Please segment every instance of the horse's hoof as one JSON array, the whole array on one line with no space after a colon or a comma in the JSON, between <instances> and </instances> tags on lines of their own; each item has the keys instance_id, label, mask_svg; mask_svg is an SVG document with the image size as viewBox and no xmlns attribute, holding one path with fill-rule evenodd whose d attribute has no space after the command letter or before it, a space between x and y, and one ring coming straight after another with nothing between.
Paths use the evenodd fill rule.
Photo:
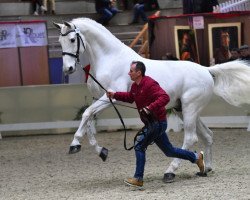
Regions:
<instances>
[{"instance_id":1,"label":"horse's hoof","mask_svg":"<svg viewBox=\"0 0 250 200\"><path fill-rule=\"evenodd\" d=\"M211 167L207 167L209 168L206 168L206 173L212 172L212 168Z\"/></svg>"},{"instance_id":2,"label":"horse's hoof","mask_svg":"<svg viewBox=\"0 0 250 200\"><path fill-rule=\"evenodd\" d=\"M165 173L163 178L163 182L167 183L171 183L174 182L175 176L175 174L173 173Z\"/></svg>"},{"instance_id":3,"label":"horse's hoof","mask_svg":"<svg viewBox=\"0 0 250 200\"><path fill-rule=\"evenodd\" d=\"M202 177L207 177L207 173L205 172L206 173L198 172L197 171L196 175Z\"/></svg>"},{"instance_id":4,"label":"horse's hoof","mask_svg":"<svg viewBox=\"0 0 250 200\"><path fill-rule=\"evenodd\" d=\"M104 162L106 161L108 154L108 149L107 149L104 147L103 147L99 155Z\"/></svg>"},{"instance_id":5,"label":"horse's hoof","mask_svg":"<svg viewBox=\"0 0 250 200\"><path fill-rule=\"evenodd\" d=\"M79 152L81 149L81 145L77 145L73 146L70 146L69 153L69 154L73 154Z\"/></svg>"}]
</instances>

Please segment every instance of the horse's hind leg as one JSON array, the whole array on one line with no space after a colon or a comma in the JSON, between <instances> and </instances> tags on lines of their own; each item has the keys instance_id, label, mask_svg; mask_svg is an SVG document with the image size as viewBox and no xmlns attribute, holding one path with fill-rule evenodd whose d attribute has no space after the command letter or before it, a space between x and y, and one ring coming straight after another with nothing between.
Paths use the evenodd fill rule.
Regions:
<instances>
[{"instance_id":1,"label":"horse's hind leg","mask_svg":"<svg viewBox=\"0 0 250 200\"><path fill-rule=\"evenodd\" d=\"M213 136L213 132L201 121L200 117L198 117L197 122L197 132L201 138L205 146L205 160L206 172L208 172L212 170L212 152Z\"/></svg>"},{"instance_id":2,"label":"horse's hind leg","mask_svg":"<svg viewBox=\"0 0 250 200\"><path fill-rule=\"evenodd\" d=\"M182 105L182 111L184 126L184 143L183 141L182 149L189 149L192 145L198 141L198 139L196 131L197 120L201 111L208 103L211 97L211 93L204 93L207 95L201 95L200 91L192 90L194 91L190 91L183 95L183 97L181 101ZM181 159L177 158L175 158L171 163L164 175L163 181L166 182L172 182L174 178L174 171L178 169L179 165L180 165ZM169 178L172 181L168 181Z\"/></svg>"},{"instance_id":3,"label":"horse's hind leg","mask_svg":"<svg viewBox=\"0 0 250 200\"><path fill-rule=\"evenodd\" d=\"M192 105L189 106L184 108L183 111L184 131L184 141L182 147L182 149L189 149L194 143L198 141L198 138L196 132L196 122L198 113L196 109L192 109L195 107ZM174 173L178 168L181 162L181 159L177 158L174 158L174 159L170 164L164 175L163 181L167 183L173 182L174 180L175 175Z\"/></svg>"}]
</instances>

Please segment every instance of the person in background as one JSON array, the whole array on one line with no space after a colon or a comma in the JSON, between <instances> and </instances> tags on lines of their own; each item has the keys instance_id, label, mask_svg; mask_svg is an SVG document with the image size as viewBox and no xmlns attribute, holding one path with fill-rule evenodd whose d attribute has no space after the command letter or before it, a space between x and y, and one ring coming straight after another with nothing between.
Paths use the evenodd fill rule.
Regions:
<instances>
[{"instance_id":1,"label":"person in background","mask_svg":"<svg viewBox=\"0 0 250 200\"><path fill-rule=\"evenodd\" d=\"M135 24L139 23L139 19L141 16L142 21L145 23L149 22L148 21L147 14L146 16L146 11L150 11L154 10L159 9L159 5L157 0L138 0L135 4L133 8L133 18L131 23L129 24Z\"/></svg>"},{"instance_id":2,"label":"person in background","mask_svg":"<svg viewBox=\"0 0 250 200\"><path fill-rule=\"evenodd\" d=\"M214 55L215 60L215 64L218 64L223 63L229 61L230 57L231 57L231 53L229 49L230 45L230 36L228 31L226 30L221 30L220 35L220 47L215 50Z\"/></svg>"},{"instance_id":3,"label":"person in background","mask_svg":"<svg viewBox=\"0 0 250 200\"><path fill-rule=\"evenodd\" d=\"M250 60L250 49L248 45L244 45L239 48L240 52L240 58L244 60Z\"/></svg>"},{"instance_id":4,"label":"person in background","mask_svg":"<svg viewBox=\"0 0 250 200\"><path fill-rule=\"evenodd\" d=\"M218 0L182 0L183 8L183 14L203 13L206 13L213 12L213 6L219 5Z\"/></svg>"},{"instance_id":5,"label":"person in background","mask_svg":"<svg viewBox=\"0 0 250 200\"><path fill-rule=\"evenodd\" d=\"M43 4L46 9L46 12L45 10L44 14L47 14L47 10L48 10L47 6L47 2L49 1L50 2L51 10L51 14L53 15L57 14L55 12L55 0L47 0L43 0Z\"/></svg>"},{"instance_id":6,"label":"person in background","mask_svg":"<svg viewBox=\"0 0 250 200\"><path fill-rule=\"evenodd\" d=\"M95 0L95 7L96 11L102 16L97 20L97 22L102 24L103 25L107 25L112 18L117 14L118 10L115 6L115 4L116 0Z\"/></svg>"},{"instance_id":7,"label":"person in background","mask_svg":"<svg viewBox=\"0 0 250 200\"><path fill-rule=\"evenodd\" d=\"M123 10L128 10L129 8L129 0L122 0Z\"/></svg>"},{"instance_id":8,"label":"person in background","mask_svg":"<svg viewBox=\"0 0 250 200\"><path fill-rule=\"evenodd\" d=\"M174 147L170 142L166 133L167 126L167 122L165 106L167 105L170 100L169 96L161 87L155 80L150 77L145 75L146 68L143 62L137 61L133 61L130 66L130 70L128 74L133 82L133 83L129 92L117 92L109 91L106 93L107 97L126 102L131 103L135 102L141 119L145 126L139 131L135 137L134 141L135 141L134 147L136 159L136 167L134 175L132 178L125 179L124 182L127 185L142 189L143 185L143 181L144 171L146 160L146 152L147 148L150 144L155 143L163 152L166 156L170 157L174 157L184 159L196 164L199 167L201 175L205 173L205 165L203 156L203 152L198 153ZM173 182L174 176L168 179L167 178L168 182Z\"/></svg>"},{"instance_id":9,"label":"person in background","mask_svg":"<svg viewBox=\"0 0 250 200\"><path fill-rule=\"evenodd\" d=\"M219 5L219 4L218 0L203 0L201 7L201 11L202 13L206 13L213 12L213 7Z\"/></svg>"},{"instance_id":10,"label":"person in background","mask_svg":"<svg viewBox=\"0 0 250 200\"><path fill-rule=\"evenodd\" d=\"M232 61L240 58L240 52L238 48L233 48L231 51L231 56L229 60L230 61Z\"/></svg>"},{"instance_id":11,"label":"person in background","mask_svg":"<svg viewBox=\"0 0 250 200\"><path fill-rule=\"evenodd\" d=\"M46 9L42 4L42 0L32 0L32 5L33 15L39 15L40 10L42 12L46 11Z\"/></svg>"}]
</instances>

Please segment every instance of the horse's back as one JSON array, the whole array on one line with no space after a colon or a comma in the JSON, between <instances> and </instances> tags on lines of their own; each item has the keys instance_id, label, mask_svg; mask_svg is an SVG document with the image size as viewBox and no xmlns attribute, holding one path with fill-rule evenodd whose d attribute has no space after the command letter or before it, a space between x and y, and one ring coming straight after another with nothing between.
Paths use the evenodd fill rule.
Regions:
<instances>
[{"instance_id":1,"label":"horse's back","mask_svg":"<svg viewBox=\"0 0 250 200\"><path fill-rule=\"evenodd\" d=\"M213 88L214 84L212 77L208 70L203 66L199 65L199 64L187 61L163 61L151 60L147 59L143 62L145 62L147 69L145 73L158 81L162 88L169 94L172 101L176 101L176 100L181 98L186 93L190 91L197 91L197 95L203 91L208 91L206 92L212 93ZM173 104L175 103L171 102Z\"/></svg>"}]
</instances>

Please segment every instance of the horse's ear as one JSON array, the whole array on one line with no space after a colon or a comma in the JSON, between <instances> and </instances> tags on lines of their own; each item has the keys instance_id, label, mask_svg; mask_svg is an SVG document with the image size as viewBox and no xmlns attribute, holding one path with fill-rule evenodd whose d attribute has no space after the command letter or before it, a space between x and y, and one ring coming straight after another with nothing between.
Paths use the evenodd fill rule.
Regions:
<instances>
[{"instance_id":1,"label":"horse's ear","mask_svg":"<svg viewBox=\"0 0 250 200\"><path fill-rule=\"evenodd\" d=\"M65 25L70 28L72 27L70 23L66 21L64 21L64 25Z\"/></svg>"},{"instance_id":2,"label":"horse's ear","mask_svg":"<svg viewBox=\"0 0 250 200\"><path fill-rule=\"evenodd\" d=\"M63 25L64 24L61 24L53 22L54 26L58 29L61 30L61 29Z\"/></svg>"}]
</instances>

